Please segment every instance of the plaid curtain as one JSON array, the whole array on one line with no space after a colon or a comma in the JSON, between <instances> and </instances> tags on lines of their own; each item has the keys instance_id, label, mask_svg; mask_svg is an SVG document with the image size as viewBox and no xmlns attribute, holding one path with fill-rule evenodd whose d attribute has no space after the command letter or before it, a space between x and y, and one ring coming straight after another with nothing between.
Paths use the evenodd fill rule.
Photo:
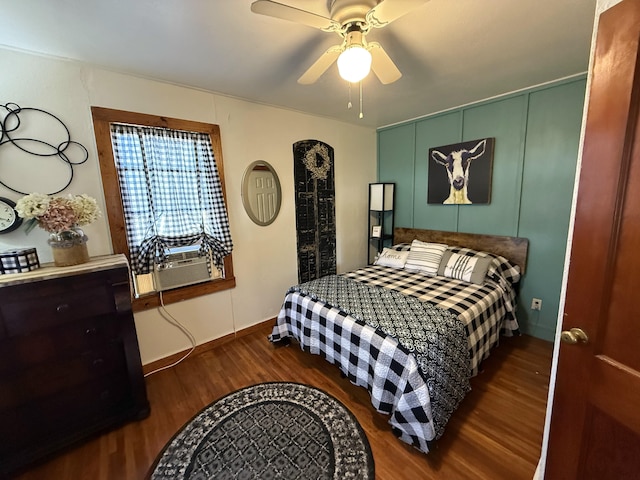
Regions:
<instances>
[{"instance_id":1,"label":"plaid curtain","mask_svg":"<svg viewBox=\"0 0 640 480\"><path fill-rule=\"evenodd\" d=\"M222 268L223 258L231 252L233 247L220 179L209 134L131 125L111 124L111 134L123 205L131 266L136 274L150 273L155 261L164 262L167 248L199 244L202 254L211 254L216 266Z\"/></svg>"}]
</instances>

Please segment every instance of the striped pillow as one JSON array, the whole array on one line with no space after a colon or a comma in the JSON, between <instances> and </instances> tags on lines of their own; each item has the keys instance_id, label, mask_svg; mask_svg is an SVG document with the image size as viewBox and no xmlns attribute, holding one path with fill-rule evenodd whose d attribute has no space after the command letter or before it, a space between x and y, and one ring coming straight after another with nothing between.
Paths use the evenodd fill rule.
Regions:
<instances>
[{"instance_id":1,"label":"striped pillow","mask_svg":"<svg viewBox=\"0 0 640 480\"><path fill-rule=\"evenodd\" d=\"M451 252L452 251L448 251L443 255L438 275L477 284L483 284L489 267L493 259L490 257L474 257Z\"/></svg>"},{"instance_id":2,"label":"striped pillow","mask_svg":"<svg viewBox=\"0 0 640 480\"><path fill-rule=\"evenodd\" d=\"M405 266L406 270L414 272L422 272L431 275L436 275L439 267L442 256L448 246L444 244L422 242L418 240L413 240Z\"/></svg>"}]
</instances>

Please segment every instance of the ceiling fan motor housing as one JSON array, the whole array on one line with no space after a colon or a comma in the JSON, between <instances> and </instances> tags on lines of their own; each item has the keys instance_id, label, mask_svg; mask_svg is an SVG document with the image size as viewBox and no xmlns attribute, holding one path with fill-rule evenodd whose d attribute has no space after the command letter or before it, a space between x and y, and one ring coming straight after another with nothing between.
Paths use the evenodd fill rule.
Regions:
<instances>
[{"instance_id":1,"label":"ceiling fan motor housing","mask_svg":"<svg viewBox=\"0 0 640 480\"><path fill-rule=\"evenodd\" d=\"M345 40L344 45L345 48L349 48L353 46L360 46L366 49L366 43L365 36L360 28L355 28L348 30L345 36Z\"/></svg>"},{"instance_id":2,"label":"ceiling fan motor housing","mask_svg":"<svg viewBox=\"0 0 640 480\"><path fill-rule=\"evenodd\" d=\"M379 3L377 0L331 0L330 7L331 18L343 26L355 22L360 22L364 24L367 13Z\"/></svg>"}]
</instances>

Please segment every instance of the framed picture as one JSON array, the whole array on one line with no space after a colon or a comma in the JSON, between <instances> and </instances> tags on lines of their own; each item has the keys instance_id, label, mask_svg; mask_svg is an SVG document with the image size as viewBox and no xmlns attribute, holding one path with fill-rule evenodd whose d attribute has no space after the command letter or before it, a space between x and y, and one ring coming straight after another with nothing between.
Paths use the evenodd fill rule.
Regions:
<instances>
[{"instance_id":1,"label":"framed picture","mask_svg":"<svg viewBox=\"0 0 640 480\"><path fill-rule=\"evenodd\" d=\"M428 186L427 203L432 204L486 204L490 203L492 167L495 138L486 138L433 148L428 151Z\"/></svg>"},{"instance_id":2,"label":"framed picture","mask_svg":"<svg viewBox=\"0 0 640 480\"><path fill-rule=\"evenodd\" d=\"M383 228L379 225L376 225L372 226L372 234L371 232L372 237L376 238L380 238L382 236L382 232L381 228Z\"/></svg>"}]
</instances>

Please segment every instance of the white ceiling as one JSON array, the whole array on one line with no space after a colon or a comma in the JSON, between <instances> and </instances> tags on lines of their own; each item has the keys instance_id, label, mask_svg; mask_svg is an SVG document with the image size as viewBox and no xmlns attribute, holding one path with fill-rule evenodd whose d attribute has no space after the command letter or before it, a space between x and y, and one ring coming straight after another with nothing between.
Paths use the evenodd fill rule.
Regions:
<instances>
[{"instance_id":1,"label":"white ceiling","mask_svg":"<svg viewBox=\"0 0 640 480\"><path fill-rule=\"evenodd\" d=\"M373 29L366 38L381 43L404 76L394 84L382 85L372 73L363 83L364 119L358 119L357 90L352 91L354 108L347 110L348 84L339 78L335 64L313 85L299 85L296 80L328 47L340 43L340 36L287 21L252 13L248 0L0 0L0 44L12 48L78 60L113 70L198 88L266 104L279 106L373 127L387 125L587 71L596 0L431 0L382 29ZM277 0L292 6L329 17L327 0ZM11 75L11 67L3 64L2 75Z\"/></svg>"}]
</instances>

